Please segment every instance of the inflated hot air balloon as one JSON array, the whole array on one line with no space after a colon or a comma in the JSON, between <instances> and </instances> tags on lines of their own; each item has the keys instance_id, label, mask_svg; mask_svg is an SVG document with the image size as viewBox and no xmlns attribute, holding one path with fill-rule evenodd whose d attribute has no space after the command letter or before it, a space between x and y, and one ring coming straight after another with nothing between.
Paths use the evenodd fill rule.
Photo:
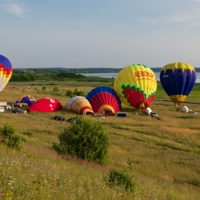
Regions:
<instances>
[{"instance_id":1,"label":"inflated hot air balloon","mask_svg":"<svg viewBox=\"0 0 200 200\"><path fill-rule=\"evenodd\" d=\"M155 74L150 68L144 65L140 64L132 64L122 69L117 75L114 82L114 89L118 95L121 101L125 104L131 106L135 108L144 110L145 109L150 105L154 98L156 92L157 86L157 82Z\"/></svg>"},{"instance_id":2,"label":"inflated hot air balloon","mask_svg":"<svg viewBox=\"0 0 200 200\"><path fill-rule=\"evenodd\" d=\"M195 69L191 65L184 62L176 62L165 65L160 72L160 81L163 88L172 101L176 106L178 106L183 102L184 102L187 96L188 96L194 85L196 80L196 74Z\"/></svg>"},{"instance_id":3,"label":"inflated hot air balloon","mask_svg":"<svg viewBox=\"0 0 200 200\"><path fill-rule=\"evenodd\" d=\"M12 73L12 66L10 62L5 56L1 55L0 56L0 92L4 89L8 82L11 77Z\"/></svg>"},{"instance_id":4,"label":"inflated hot air balloon","mask_svg":"<svg viewBox=\"0 0 200 200\"><path fill-rule=\"evenodd\" d=\"M52 112L62 109L62 105L61 104L57 99L53 98L42 98L31 105L29 106L28 111L31 112Z\"/></svg>"},{"instance_id":5,"label":"inflated hot air balloon","mask_svg":"<svg viewBox=\"0 0 200 200\"><path fill-rule=\"evenodd\" d=\"M36 100L32 95L24 95L20 97L15 103L20 103L24 105L25 106L29 106L37 101Z\"/></svg>"},{"instance_id":6,"label":"inflated hot air balloon","mask_svg":"<svg viewBox=\"0 0 200 200\"><path fill-rule=\"evenodd\" d=\"M90 103L85 97L81 96L75 96L71 98L67 101L66 105L66 109L69 111L72 111L78 113L82 115L93 115L94 113L92 107Z\"/></svg>"},{"instance_id":7,"label":"inflated hot air balloon","mask_svg":"<svg viewBox=\"0 0 200 200\"><path fill-rule=\"evenodd\" d=\"M121 110L121 102L114 89L107 86L100 86L91 90L86 96L92 107L94 112L97 113L115 113Z\"/></svg>"}]
</instances>

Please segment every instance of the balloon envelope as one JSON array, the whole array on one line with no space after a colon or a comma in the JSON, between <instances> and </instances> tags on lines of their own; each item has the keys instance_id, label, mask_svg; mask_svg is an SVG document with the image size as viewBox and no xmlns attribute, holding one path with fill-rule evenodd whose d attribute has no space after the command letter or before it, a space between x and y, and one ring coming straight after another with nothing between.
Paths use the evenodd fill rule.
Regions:
<instances>
[{"instance_id":1,"label":"balloon envelope","mask_svg":"<svg viewBox=\"0 0 200 200\"><path fill-rule=\"evenodd\" d=\"M121 110L121 102L114 89L107 86L100 86L91 90L86 96L92 107L94 112L99 113L103 113L107 111L109 111L113 113L117 112Z\"/></svg>"},{"instance_id":2,"label":"balloon envelope","mask_svg":"<svg viewBox=\"0 0 200 200\"><path fill-rule=\"evenodd\" d=\"M121 101L125 104L133 107L139 109L146 109L150 105L154 98L156 92L157 86L157 82L155 74L150 68L144 65L140 64L132 64L122 69L117 75L114 82L114 89L120 98Z\"/></svg>"},{"instance_id":3,"label":"balloon envelope","mask_svg":"<svg viewBox=\"0 0 200 200\"><path fill-rule=\"evenodd\" d=\"M30 106L32 104L36 102L36 99L31 95L24 95L20 97L15 103L19 103Z\"/></svg>"},{"instance_id":4,"label":"balloon envelope","mask_svg":"<svg viewBox=\"0 0 200 200\"><path fill-rule=\"evenodd\" d=\"M43 98L39 100L34 103L30 106L29 106L28 110L31 112L52 112L62 109L62 105L61 104L57 99L53 98Z\"/></svg>"},{"instance_id":5,"label":"balloon envelope","mask_svg":"<svg viewBox=\"0 0 200 200\"><path fill-rule=\"evenodd\" d=\"M94 113L92 107L90 103L85 97L79 96L75 96L71 98L67 101L66 105L66 109L70 111L71 111L84 115L91 114L93 115Z\"/></svg>"},{"instance_id":6,"label":"balloon envelope","mask_svg":"<svg viewBox=\"0 0 200 200\"><path fill-rule=\"evenodd\" d=\"M10 62L5 56L1 55L0 56L0 92L4 89L8 82L12 74L12 66Z\"/></svg>"},{"instance_id":7,"label":"balloon envelope","mask_svg":"<svg viewBox=\"0 0 200 200\"><path fill-rule=\"evenodd\" d=\"M194 85L196 80L196 73L194 68L190 64L182 62L173 62L175 63L170 63L164 66L161 71L160 74L160 81L163 88L167 94L171 99L176 106L178 106L183 102L184 102L187 96L188 96Z\"/></svg>"}]
</instances>

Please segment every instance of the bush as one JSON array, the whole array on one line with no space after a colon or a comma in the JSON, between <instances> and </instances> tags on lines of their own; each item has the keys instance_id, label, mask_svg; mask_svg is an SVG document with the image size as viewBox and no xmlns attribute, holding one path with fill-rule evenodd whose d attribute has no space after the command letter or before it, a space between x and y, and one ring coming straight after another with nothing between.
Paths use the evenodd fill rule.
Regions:
<instances>
[{"instance_id":1,"label":"bush","mask_svg":"<svg viewBox=\"0 0 200 200\"><path fill-rule=\"evenodd\" d=\"M108 135L104 129L103 125L98 121L94 120L92 120L82 117L78 117L77 122L72 124L67 128L65 128L63 132L59 134L58 138L60 142L60 144L53 144L53 148L60 154L68 154L74 157L77 157L85 160L94 162L103 165L107 163L108 153L109 142L109 138Z\"/></svg>"},{"instance_id":2,"label":"bush","mask_svg":"<svg viewBox=\"0 0 200 200\"><path fill-rule=\"evenodd\" d=\"M77 96L84 96L84 92L80 90L79 91L76 87L74 90L75 91L67 90L65 95L70 97Z\"/></svg>"},{"instance_id":3,"label":"bush","mask_svg":"<svg viewBox=\"0 0 200 200\"><path fill-rule=\"evenodd\" d=\"M52 92L55 93L60 91L60 87L58 86L57 86L53 88Z\"/></svg>"},{"instance_id":4,"label":"bush","mask_svg":"<svg viewBox=\"0 0 200 200\"><path fill-rule=\"evenodd\" d=\"M11 136L15 134L15 131L12 125L8 123L7 123L3 126L5 127L0 127L0 135L4 138L10 137Z\"/></svg>"},{"instance_id":5,"label":"bush","mask_svg":"<svg viewBox=\"0 0 200 200\"><path fill-rule=\"evenodd\" d=\"M110 170L108 178L108 180L110 187L123 187L126 191L130 190L128 191L134 191L135 189L136 184L135 183L132 179L131 175L125 171Z\"/></svg>"},{"instance_id":6,"label":"bush","mask_svg":"<svg viewBox=\"0 0 200 200\"><path fill-rule=\"evenodd\" d=\"M73 96L73 92L71 90L67 90L65 95L71 97Z\"/></svg>"},{"instance_id":7,"label":"bush","mask_svg":"<svg viewBox=\"0 0 200 200\"><path fill-rule=\"evenodd\" d=\"M22 147L22 138L18 136L15 135L15 131L12 125L8 123L7 123L2 127L0 127L0 136L2 137L0 141L2 143L6 144L8 147L17 149L21 149Z\"/></svg>"},{"instance_id":8,"label":"bush","mask_svg":"<svg viewBox=\"0 0 200 200\"><path fill-rule=\"evenodd\" d=\"M44 85L42 88L43 93L44 92L46 91L46 87Z\"/></svg>"}]
</instances>

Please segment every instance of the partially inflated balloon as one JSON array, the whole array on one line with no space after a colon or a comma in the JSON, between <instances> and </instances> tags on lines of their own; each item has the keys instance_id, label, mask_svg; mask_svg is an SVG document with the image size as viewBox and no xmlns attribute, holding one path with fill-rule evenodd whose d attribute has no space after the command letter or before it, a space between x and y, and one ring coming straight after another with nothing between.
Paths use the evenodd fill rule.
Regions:
<instances>
[{"instance_id":1,"label":"partially inflated balloon","mask_svg":"<svg viewBox=\"0 0 200 200\"><path fill-rule=\"evenodd\" d=\"M113 113L120 111L121 107L121 102L114 89L107 86L98 86L90 91L86 96L92 107L94 112L99 113L103 113L107 111L109 111Z\"/></svg>"},{"instance_id":2,"label":"partially inflated balloon","mask_svg":"<svg viewBox=\"0 0 200 200\"><path fill-rule=\"evenodd\" d=\"M157 87L157 82L155 74L150 68L144 65L140 64L132 64L122 69L117 75L114 82L114 89L117 93L123 103L138 109L146 109L150 105L154 98Z\"/></svg>"},{"instance_id":3,"label":"partially inflated balloon","mask_svg":"<svg viewBox=\"0 0 200 200\"><path fill-rule=\"evenodd\" d=\"M33 112L52 112L62 109L62 105L61 104L57 99L53 98L44 98L40 99L34 103L29 106L28 111Z\"/></svg>"},{"instance_id":4,"label":"partially inflated balloon","mask_svg":"<svg viewBox=\"0 0 200 200\"><path fill-rule=\"evenodd\" d=\"M187 96L188 96L194 85L196 80L196 73L194 68L190 64L182 62L175 62L166 65L163 67L160 73L160 81L163 88L167 94L169 96L176 106L178 106L183 102L184 102Z\"/></svg>"},{"instance_id":5,"label":"partially inflated balloon","mask_svg":"<svg viewBox=\"0 0 200 200\"><path fill-rule=\"evenodd\" d=\"M79 96L75 96L71 98L67 101L66 105L66 109L70 111L73 111L80 114L85 115L93 115L94 113L92 107L90 103L85 97Z\"/></svg>"},{"instance_id":6,"label":"partially inflated balloon","mask_svg":"<svg viewBox=\"0 0 200 200\"><path fill-rule=\"evenodd\" d=\"M0 92L4 89L8 82L12 74L12 66L10 62L5 56L1 55L0 56Z\"/></svg>"}]
</instances>

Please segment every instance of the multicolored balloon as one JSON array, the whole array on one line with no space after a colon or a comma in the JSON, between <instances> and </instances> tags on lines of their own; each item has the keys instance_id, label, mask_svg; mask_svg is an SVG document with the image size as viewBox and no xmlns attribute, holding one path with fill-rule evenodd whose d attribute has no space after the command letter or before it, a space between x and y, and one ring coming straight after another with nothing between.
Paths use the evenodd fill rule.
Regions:
<instances>
[{"instance_id":1,"label":"multicolored balloon","mask_svg":"<svg viewBox=\"0 0 200 200\"><path fill-rule=\"evenodd\" d=\"M37 101L36 100L32 95L25 95L21 96L18 100L17 99L15 103L20 103L25 106L29 106Z\"/></svg>"},{"instance_id":2,"label":"multicolored balloon","mask_svg":"<svg viewBox=\"0 0 200 200\"><path fill-rule=\"evenodd\" d=\"M173 62L175 63L170 63L164 66L161 71L160 74L160 81L163 88L172 101L176 106L178 106L183 102L184 102L186 98L189 94L193 87L196 81L196 73L194 67L187 63L183 62Z\"/></svg>"},{"instance_id":3,"label":"multicolored balloon","mask_svg":"<svg viewBox=\"0 0 200 200\"><path fill-rule=\"evenodd\" d=\"M91 90L86 96L92 107L94 112L97 113L103 113L108 111L114 113L115 113L121 110L121 102L114 89L107 86L100 86Z\"/></svg>"},{"instance_id":4,"label":"multicolored balloon","mask_svg":"<svg viewBox=\"0 0 200 200\"><path fill-rule=\"evenodd\" d=\"M90 103L85 97L81 96L75 96L71 98L67 101L66 105L66 109L69 111L72 111L78 113L82 115L93 115L94 113L94 112Z\"/></svg>"},{"instance_id":5,"label":"multicolored balloon","mask_svg":"<svg viewBox=\"0 0 200 200\"><path fill-rule=\"evenodd\" d=\"M155 74L150 68L144 65L140 64L132 64L122 69L117 75L114 82L114 89L118 95L121 101L125 104L131 106L135 108L144 110L145 109L150 105L154 98L156 92L157 86L157 82Z\"/></svg>"},{"instance_id":6,"label":"multicolored balloon","mask_svg":"<svg viewBox=\"0 0 200 200\"><path fill-rule=\"evenodd\" d=\"M10 62L5 56L1 55L0 56L0 92L4 89L8 82L11 77L12 73L12 66Z\"/></svg>"}]
</instances>

